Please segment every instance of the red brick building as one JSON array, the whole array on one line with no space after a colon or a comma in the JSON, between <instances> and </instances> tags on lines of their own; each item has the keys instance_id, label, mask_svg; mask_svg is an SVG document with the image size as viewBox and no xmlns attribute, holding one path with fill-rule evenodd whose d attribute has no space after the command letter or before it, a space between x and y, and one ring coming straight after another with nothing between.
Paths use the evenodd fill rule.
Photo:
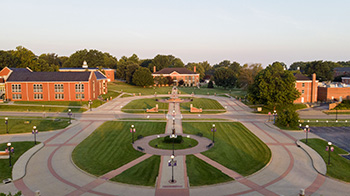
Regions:
<instances>
[{"instance_id":1,"label":"red brick building","mask_svg":"<svg viewBox=\"0 0 350 196\"><path fill-rule=\"evenodd\" d=\"M158 77L171 77L176 83L177 86L178 84L178 82L182 80L184 81L184 85L187 86L198 86L199 84L199 75L200 74L196 73L196 67L194 67L194 71L189 70L186 68L165 68L157 72L155 66L152 74L153 78Z\"/></svg>"},{"instance_id":2,"label":"red brick building","mask_svg":"<svg viewBox=\"0 0 350 196\"><path fill-rule=\"evenodd\" d=\"M95 100L99 95L107 93L107 79L100 71L70 72L33 72L29 69L17 68L10 68L6 67L0 71L0 77L4 78L5 88L5 99L15 101L82 101Z\"/></svg>"},{"instance_id":3,"label":"red brick building","mask_svg":"<svg viewBox=\"0 0 350 196\"><path fill-rule=\"evenodd\" d=\"M294 74L296 81L295 86L297 90L301 93L300 97L293 102L296 103L312 103L317 102L318 82L318 80L316 80L316 73L312 74L312 79L309 78L301 74Z\"/></svg>"},{"instance_id":4,"label":"red brick building","mask_svg":"<svg viewBox=\"0 0 350 196\"><path fill-rule=\"evenodd\" d=\"M334 101L341 101L345 99L350 99L350 86L346 85L347 84L336 83L333 83L329 84L324 84L318 87L318 100L321 101L327 101L325 102Z\"/></svg>"}]
</instances>

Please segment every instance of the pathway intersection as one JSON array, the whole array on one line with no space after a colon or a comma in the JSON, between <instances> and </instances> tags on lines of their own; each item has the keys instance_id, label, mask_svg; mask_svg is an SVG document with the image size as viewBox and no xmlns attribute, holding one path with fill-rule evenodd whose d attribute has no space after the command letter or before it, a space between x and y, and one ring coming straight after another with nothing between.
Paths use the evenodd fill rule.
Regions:
<instances>
[{"instance_id":1,"label":"pathway intersection","mask_svg":"<svg viewBox=\"0 0 350 196\"><path fill-rule=\"evenodd\" d=\"M252 114L248 107L236 100L222 97L210 96L210 98L215 99L225 107L228 112L221 114L181 115L179 104L170 102L168 114L159 114L149 115L151 119L167 116L166 136L171 134L173 126L173 116L175 120L175 128L176 134L182 134L182 117L186 118L209 119L207 118L224 119L242 122L248 129L268 145L272 153L272 158L269 164L260 171L250 176L243 176L227 168L203 155L198 152L194 152L195 156L220 170L236 180L228 183L197 187L190 187L186 169L186 155L179 150L175 150L175 158L178 164L174 169L176 183L169 183L171 176L171 169L167 162L170 158L171 152L164 151L161 155L161 161L157 183L154 188L129 185L108 181L113 177L153 155L152 149L145 149L146 154L123 166L98 177L85 173L75 166L71 159L71 154L75 147L87 137L105 121L123 118L145 118L145 114L126 114L121 112L121 108L134 99L142 97L120 98L111 101L97 109L76 116L76 121L70 126L62 130L43 133L38 134L38 140L44 143L43 147L30 158L26 166L26 173L24 177L14 181L14 183L0 185L0 192L15 192L20 189L24 195L34 195L36 190L40 190L41 195L133 195L148 195L152 196L171 195L198 195L202 196L229 195L297 195L300 189L305 189L306 195L348 195L350 191L350 184L338 181L324 176L325 170L325 165L315 152L303 144L304 150L296 145L296 141L305 137L303 132L285 132L266 122L267 116ZM0 136L0 143L11 141L32 141L32 134L17 134ZM310 133L309 137L319 137ZM141 139L134 144L140 145ZM63 114L46 114L50 115L65 115ZM318 163L316 167L312 160Z\"/></svg>"}]
</instances>

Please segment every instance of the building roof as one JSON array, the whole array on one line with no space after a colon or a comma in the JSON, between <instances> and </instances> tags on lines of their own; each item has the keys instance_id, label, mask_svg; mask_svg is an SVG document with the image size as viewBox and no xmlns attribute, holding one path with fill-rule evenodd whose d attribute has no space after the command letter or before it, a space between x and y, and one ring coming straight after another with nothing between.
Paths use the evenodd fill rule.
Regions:
<instances>
[{"instance_id":1,"label":"building roof","mask_svg":"<svg viewBox=\"0 0 350 196\"><path fill-rule=\"evenodd\" d=\"M86 69L91 70L99 70L99 68L89 68L75 67L71 67L69 68L59 68L59 70L66 71L72 70L75 71L85 71ZM113 70L115 69L107 68L103 68L100 70Z\"/></svg>"},{"instance_id":2,"label":"building roof","mask_svg":"<svg viewBox=\"0 0 350 196\"><path fill-rule=\"evenodd\" d=\"M14 72L24 72L28 73L33 72L28 68L12 68L10 67L8 68Z\"/></svg>"},{"instance_id":3,"label":"building roof","mask_svg":"<svg viewBox=\"0 0 350 196\"><path fill-rule=\"evenodd\" d=\"M345 72L350 72L350 67L338 67L334 68L334 71Z\"/></svg>"},{"instance_id":4,"label":"building roof","mask_svg":"<svg viewBox=\"0 0 350 196\"><path fill-rule=\"evenodd\" d=\"M102 73L98 71L94 71L94 73L96 77L97 80L100 80L103 79L101 80L106 79L108 78L102 74Z\"/></svg>"},{"instance_id":5,"label":"building roof","mask_svg":"<svg viewBox=\"0 0 350 196\"><path fill-rule=\"evenodd\" d=\"M295 77L297 81L300 80L312 80L310 78L304 75L298 73L294 73L294 77Z\"/></svg>"},{"instance_id":6,"label":"building roof","mask_svg":"<svg viewBox=\"0 0 350 196\"><path fill-rule=\"evenodd\" d=\"M38 81L45 82L58 81L56 82L71 81L89 81L90 73L91 72L25 72L19 71L21 72L14 71L9 77L6 82L34 82Z\"/></svg>"},{"instance_id":7,"label":"building roof","mask_svg":"<svg viewBox=\"0 0 350 196\"><path fill-rule=\"evenodd\" d=\"M172 72L176 72L180 74L198 74L194 72L190 70L189 70L186 68L163 68L163 69L152 74L171 74Z\"/></svg>"}]
</instances>

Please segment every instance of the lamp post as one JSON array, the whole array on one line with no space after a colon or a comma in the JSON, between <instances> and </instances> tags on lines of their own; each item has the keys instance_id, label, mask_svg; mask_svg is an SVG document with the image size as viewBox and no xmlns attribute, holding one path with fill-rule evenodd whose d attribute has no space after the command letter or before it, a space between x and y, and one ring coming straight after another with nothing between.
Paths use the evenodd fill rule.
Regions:
<instances>
[{"instance_id":1,"label":"lamp post","mask_svg":"<svg viewBox=\"0 0 350 196\"><path fill-rule=\"evenodd\" d=\"M134 144L134 133L136 132L136 128L135 130L134 125L131 125L130 131L132 134L132 144Z\"/></svg>"},{"instance_id":2,"label":"lamp post","mask_svg":"<svg viewBox=\"0 0 350 196\"><path fill-rule=\"evenodd\" d=\"M175 117L173 117L173 129L175 129Z\"/></svg>"},{"instance_id":3,"label":"lamp post","mask_svg":"<svg viewBox=\"0 0 350 196\"><path fill-rule=\"evenodd\" d=\"M36 146L36 136L38 133L37 127L35 126L33 126L32 134L34 134L34 142Z\"/></svg>"},{"instance_id":4,"label":"lamp post","mask_svg":"<svg viewBox=\"0 0 350 196\"><path fill-rule=\"evenodd\" d=\"M5 117L6 133L8 134L9 133L8 128L8 117Z\"/></svg>"},{"instance_id":5,"label":"lamp post","mask_svg":"<svg viewBox=\"0 0 350 196\"><path fill-rule=\"evenodd\" d=\"M174 160L175 156L173 155L170 156L171 160L170 162L172 169L172 174L171 183L172 183L176 182L174 180L174 167L176 164L176 162Z\"/></svg>"},{"instance_id":6,"label":"lamp post","mask_svg":"<svg viewBox=\"0 0 350 196\"><path fill-rule=\"evenodd\" d=\"M215 142L214 138L215 140L215 136L216 128L214 123L212 126L211 132L212 130L213 136L212 142L214 143Z\"/></svg>"},{"instance_id":7,"label":"lamp post","mask_svg":"<svg viewBox=\"0 0 350 196\"><path fill-rule=\"evenodd\" d=\"M175 138L177 138L177 134L176 136L174 132L175 132L175 129L173 129L173 134L170 135L170 137L172 140L172 155L176 155L174 153L174 146Z\"/></svg>"},{"instance_id":8,"label":"lamp post","mask_svg":"<svg viewBox=\"0 0 350 196\"><path fill-rule=\"evenodd\" d=\"M274 117L273 124L275 124L275 122L277 114L276 110L275 109L273 115Z\"/></svg>"},{"instance_id":9,"label":"lamp post","mask_svg":"<svg viewBox=\"0 0 350 196\"><path fill-rule=\"evenodd\" d=\"M333 152L334 151L334 147L332 146L332 142L328 142L328 146L326 146L326 151L328 151L328 156L329 154L328 159L328 165L330 165L330 157L331 153L330 155L331 151Z\"/></svg>"},{"instance_id":10,"label":"lamp post","mask_svg":"<svg viewBox=\"0 0 350 196\"><path fill-rule=\"evenodd\" d=\"M306 134L306 145L308 142L308 132L310 131L309 126L310 125L306 125L304 130Z\"/></svg>"},{"instance_id":11,"label":"lamp post","mask_svg":"<svg viewBox=\"0 0 350 196\"><path fill-rule=\"evenodd\" d=\"M11 167L12 166L11 161L11 143L7 143L9 155L9 167Z\"/></svg>"},{"instance_id":12,"label":"lamp post","mask_svg":"<svg viewBox=\"0 0 350 196\"><path fill-rule=\"evenodd\" d=\"M92 111L92 102L93 104L92 100L89 100L89 103L90 111Z\"/></svg>"},{"instance_id":13,"label":"lamp post","mask_svg":"<svg viewBox=\"0 0 350 196\"><path fill-rule=\"evenodd\" d=\"M71 109L68 109L69 122L71 125L71 118L72 114Z\"/></svg>"}]
</instances>

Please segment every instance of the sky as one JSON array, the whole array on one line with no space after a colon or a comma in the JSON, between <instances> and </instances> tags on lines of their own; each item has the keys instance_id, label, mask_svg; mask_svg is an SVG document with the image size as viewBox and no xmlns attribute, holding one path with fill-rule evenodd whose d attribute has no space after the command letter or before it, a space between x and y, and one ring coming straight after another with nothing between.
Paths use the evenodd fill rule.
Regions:
<instances>
[{"instance_id":1,"label":"sky","mask_svg":"<svg viewBox=\"0 0 350 196\"><path fill-rule=\"evenodd\" d=\"M8 1L2 0L0 4L0 50L13 50L18 46L23 46L31 50L37 55L44 53L56 53L60 56L69 56L78 50L87 49L95 49L109 53L118 58L136 53L140 59L153 58L158 54L170 54L182 59L184 63L208 61L212 65L225 60L236 61L241 64L248 63L261 63L264 67L276 61L281 61L288 65L298 61L328 60L335 61L350 61L350 0L295 0L291 1L271 0L143 0L112 1L102 0L97 1L83 0L24 0Z\"/></svg>"}]
</instances>

